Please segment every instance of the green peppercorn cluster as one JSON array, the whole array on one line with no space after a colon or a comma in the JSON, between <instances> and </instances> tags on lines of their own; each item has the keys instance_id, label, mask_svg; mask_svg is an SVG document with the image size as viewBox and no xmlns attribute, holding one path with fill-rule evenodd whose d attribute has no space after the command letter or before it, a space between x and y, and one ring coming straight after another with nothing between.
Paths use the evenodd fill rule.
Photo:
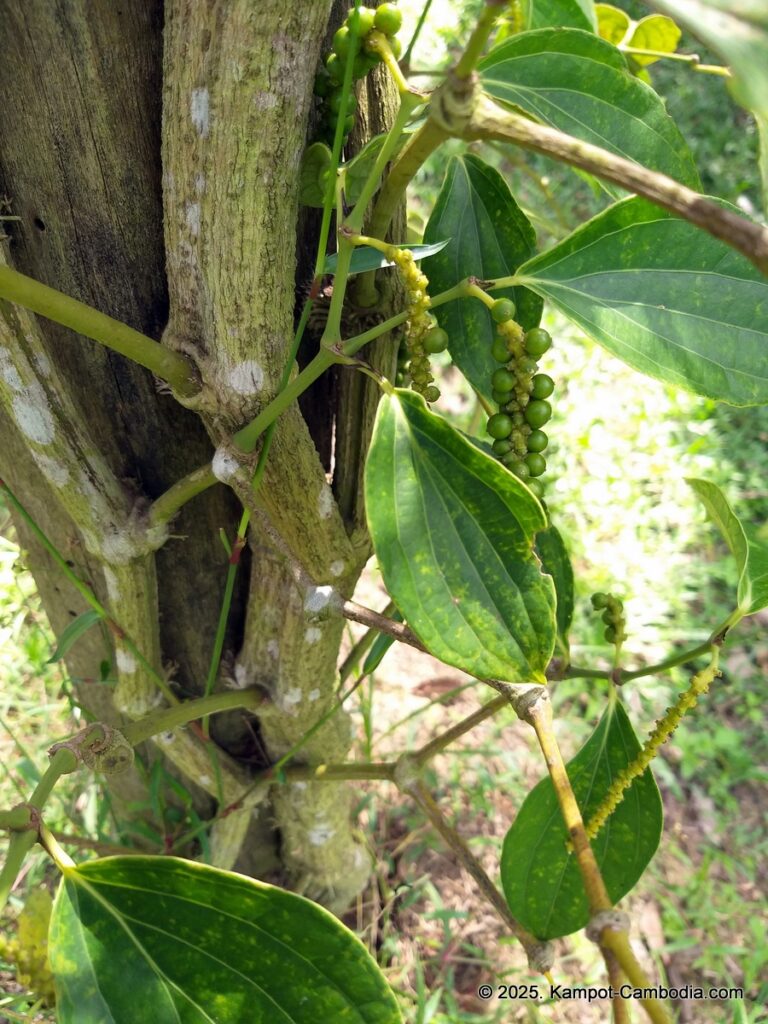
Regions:
<instances>
[{"instance_id":1,"label":"green peppercorn cluster","mask_svg":"<svg viewBox=\"0 0 768 1024\"><path fill-rule=\"evenodd\" d=\"M488 421L487 431L494 438L493 450L503 464L524 481L537 497L542 497L544 488L539 478L547 468L543 453L548 444L547 434L541 429L551 417L552 409L548 400L554 389L554 382L547 374L539 373L537 360L550 348L552 340L547 331L537 327L525 332L515 320L516 309L513 300L498 299L490 309L497 331L492 348L493 359L502 365L494 371L492 378L492 396L499 409Z\"/></svg>"},{"instance_id":2,"label":"green peppercorn cluster","mask_svg":"<svg viewBox=\"0 0 768 1024\"><path fill-rule=\"evenodd\" d=\"M398 369L405 379L406 372L410 374L412 389L421 394L431 404L440 398L440 390L434 383L429 356L445 350L448 344L448 334L436 324L434 318L428 311L431 304L427 289L429 283L427 277L417 266L412 251L391 246L385 256L397 266L406 290L408 319L405 340L409 361L398 359Z\"/></svg>"},{"instance_id":3,"label":"green peppercorn cluster","mask_svg":"<svg viewBox=\"0 0 768 1024\"><path fill-rule=\"evenodd\" d=\"M591 602L594 609L603 611L602 620L605 624L604 638L608 643L621 644L626 638L625 628L626 624L623 602L612 594L599 592L592 595Z\"/></svg>"},{"instance_id":4,"label":"green peppercorn cluster","mask_svg":"<svg viewBox=\"0 0 768 1024\"><path fill-rule=\"evenodd\" d=\"M362 6L350 9L344 23L334 35L332 52L326 59L323 67L316 77L314 92L325 101L323 127L327 140L332 142L342 103L342 85L348 60L353 62L352 78L354 82L364 78L382 59L380 54L365 47L366 37L374 30L384 34L396 58L401 54L401 44L396 35L402 24L402 14L394 3L385 3L374 9ZM355 123L356 100L353 94L348 97L344 122L344 138L345 142ZM355 25L357 33L354 48L351 33Z\"/></svg>"}]
</instances>

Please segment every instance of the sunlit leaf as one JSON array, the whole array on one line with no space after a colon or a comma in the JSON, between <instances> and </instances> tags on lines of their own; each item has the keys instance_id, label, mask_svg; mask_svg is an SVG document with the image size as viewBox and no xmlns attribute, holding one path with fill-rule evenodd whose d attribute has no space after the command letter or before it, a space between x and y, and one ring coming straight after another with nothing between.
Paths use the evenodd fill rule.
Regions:
<instances>
[{"instance_id":1,"label":"sunlit leaf","mask_svg":"<svg viewBox=\"0 0 768 1024\"><path fill-rule=\"evenodd\" d=\"M393 265L380 251L369 246L359 246L353 251L349 274L354 274L374 270ZM445 240L426 245L415 245L405 244L397 246L398 248L409 249L417 260L425 259L439 252L449 245L450 239ZM335 274L339 255L335 253L326 257L324 268L324 274Z\"/></svg>"},{"instance_id":2,"label":"sunlit leaf","mask_svg":"<svg viewBox=\"0 0 768 1024\"><path fill-rule=\"evenodd\" d=\"M614 204L551 249L525 264L518 272L522 282L550 301L612 353L645 374L702 395L737 405L768 404L768 280L741 254L691 224L637 197Z\"/></svg>"},{"instance_id":3,"label":"sunlit leaf","mask_svg":"<svg viewBox=\"0 0 768 1024\"><path fill-rule=\"evenodd\" d=\"M448 289L469 276L487 279L510 275L535 252L535 233L530 223L516 203L500 174L476 156L467 154L449 161L445 178L425 231L425 242L450 237L450 244L431 260L426 270L432 295ZM491 398L491 375L498 366L491 354L495 326L486 307L476 299L459 299L435 308L434 312L441 327L448 332L451 357L470 382L487 398ZM510 297L518 306L517 319L527 329L538 325L543 303L534 293L522 287L495 291L494 298Z\"/></svg>"},{"instance_id":4,"label":"sunlit leaf","mask_svg":"<svg viewBox=\"0 0 768 1024\"><path fill-rule=\"evenodd\" d=\"M314 1024L321 1021L355 1024L399 1024L401 1017L392 992L364 946L340 921L315 903L281 889L238 875L170 857L109 857L66 870L56 898L50 932L50 957L55 979L58 1024L135 1024L139 1021L166 1024Z\"/></svg>"},{"instance_id":5,"label":"sunlit leaf","mask_svg":"<svg viewBox=\"0 0 768 1024\"><path fill-rule=\"evenodd\" d=\"M504 840L501 865L501 879L507 902L521 924L543 940L571 934L587 924L590 914L582 878L573 854L568 848L568 836L551 780L547 776L528 794ZM636 778L591 844L612 903L618 902L637 882L653 856L661 836L663 815L661 797L650 769ZM621 702L616 701L607 708L591 737L566 768L584 821L590 819L616 776L640 751L640 745Z\"/></svg>"},{"instance_id":6,"label":"sunlit leaf","mask_svg":"<svg viewBox=\"0 0 768 1024\"><path fill-rule=\"evenodd\" d=\"M571 29L532 31L511 37L492 50L479 66L483 88L494 98L528 112L543 123L655 170L661 171L694 188L698 188L698 175L688 148L657 93L629 73L624 56L613 46L594 34Z\"/></svg>"},{"instance_id":7,"label":"sunlit leaf","mask_svg":"<svg viewBox=\"0 0 768 1024\"><path fill-rule=\"evenodd\" d=\"M529 490L511 473L464 438L443 419L429 412L423 400L411 392L399 390L381 399L366 467L365 486L367 515L375 552L388 592L423 645L440 660L477 676L516 680L542 680L555 642L555 596L552 578L542 573L533 551L534 534L547 526L543 509Z\"/></svg>"},{"instance_id":8,"label":"sunlit leaf","mask_svg":"<svg viewBox=\"0 0 768 1024\"><path fill-rule=\"evenodd\" d=\"M637 22L631 35L625 44L633 48L655 51L662 53L675 53L681 36L681 30L671 18L661 15L650 15ZM659 56L651 56L632 53L632 59L641 66L647 66L659 60Z\"/></svg>"},{"instance_id":9,"label":"sunlit leaf","mask_svg":"<svg viewBox=\"0 0 768 1024\"><path fill-rule=\"evenodd\" d=\"M597 18L598 35L608 42L616 46L623 41L632 23L626 12L610 4L597 3L594 8Z\"/></svg>"},{"instance_id":10,"label":"sunlit leaf","mask_svg":"<svg viewBox=\"0 0 768 1024\"><path fill-rule=\"evenodd\" d=\"M745 615L755 613L768 605L768 535L764 528L762 532L740 521L731 508L724 494L716 485L702 479L688 478L688 482L702 502L709 516L720 531L736 561L739 574L737 597L739 610Z\"/></svg>"},{"instance_id":11,"label":"sunlit leaf","mask_svg":"<svg viewBox=\"0 0 768 1024\"><path fill-rule=\"evenodd\" d=\"M732 92L739 103L768 118L768 4L763 0L647 0L649 5L674 19L722 57L731 68L735 76Z\"/></svg>"}]
</instances>

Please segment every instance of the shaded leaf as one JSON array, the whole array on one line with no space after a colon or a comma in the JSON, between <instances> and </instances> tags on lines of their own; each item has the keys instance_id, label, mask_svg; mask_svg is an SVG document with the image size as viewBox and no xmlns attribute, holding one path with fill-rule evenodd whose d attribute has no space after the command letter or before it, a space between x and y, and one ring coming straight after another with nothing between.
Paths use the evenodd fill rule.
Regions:
<instances>
[{"instance_id":1,"label":"shaded leaf","mask_svg":"<svg viewBox=\"0 0 768 1024\"><path fill-rule=\"evenodd\" d=\"M736 561L739 574L737 597L739 610L745 615L755 613L768 605L768 536L741 522L732 510L724 494L716 485L702 479L688 478L687 481L702 502L709 516L720 531Z\"/></svg>"},{"instance_id":2,"label":"shaded leaf","mask_svg":"<svg viewBox=\"0 0 768 1024\"><path fill-rule=\"evenodd\" d=\"M441 418L429 412L423 400L412 392L397 390L381 399L365 473L366 509L375 552L388 592L425 648L441 660L476 676L516 680L543 680L555 641L554 588L551 577L542 574L533 550L533 534L547 526L542 508L530 491L497 461L487 457Z\"/></svg>"},{"instance_id":3,"label":"shaded leaf","mask_svg":"<svg viewBox=\"0 0 768 1024\"><path fill-rule=\"evenodd\" d=\"M299 175L299 203L304 206L320 208L324 207L325 185L322 179L325 172L332 168L332 154L330 149L325 143L317 142L309 146L305 151L302 157Z\"/></svg>"},{"instance_id":4,"label":"shaded leaf","mask_svg":"<svg viewBox=\"0 0 768 1024\"><path fill-rule=\"evenodd\" d=\"M646 16L637 22L631 35L626 41L626 45L635 48L656 51L663 53L675 53L682 34L680 29L671 18L659 14ZM632 59L641 66L648 66L661 58L654 56L632 54Z\"/></svg>"},{"instance_id":5,"label":"shaded leaf","mask_svg":"<svg viewBox=\"0 0 768 1024\"><path fill-rule=\"evenodd\" d=\"M103 618L101 614L94 610L87 610L79 615L67 625L58 638L56 648L47 663L53 663L63 659L77 640Z\"/></svg>"},{"instance_id":6,"label":"shaded leaf","mask_svg":"<svg viewBox=\"0 0 768 1024\"><path fill-rule=\"evenodd\" d=\"M550 777L539 782L525 800L505 838L501 863L501 879L507 903L521 924L543 940L569 935L588 924L590 913L580 871L573 854L567 849L568 836ZM611 902L616 903L633 888L653 856L661 836L663 815L661 797L649 768L631 786L592 844ZM623 706L617 699L606 710L590 738L566 768L584 821L592 816L617 773L628 765L641 748Z\"/></svg>"},{"instance_id":7,"label":"shaded leaf","mask_svg":"<svg viewBox=\"0 0 768 1024\"><path fill-rule=\"evenodd\" d=\"M147 1020L155 1024L315 1024L321 1020L357 1024L397 1024L402 1020L391 990L362 943L330 913L302 897L246 877L170 857L110 857L65 870L55 902L50 937L50 957L56 985L59 1024L132 1024Z\"/></svg>"},{"instance_id":8,"label":"shaded leaf","mask_svg":"<svg viewBox=\"0 0 768 1024\"><path fill-rule=\"evenodd\" d=\"M616 46L623 41L629 30L632 22L626 12L610 4L599 3L595 5L598 34L608 42Z\"/></svg>"},{"instance_id":9,"label":"shaded leaf","mask_svg":"<svg viewBox=\"0 0 768 1024\"><path fill-rule=\"evenodd\" d=\"M764 0L647 0L648 5L673 18L721 56L731 68L735 77L731 91L739 103L768 118L768 6Z\"/></svg>"},{"instance_id":10,"label":"shaded leaf","mask_svg":"<svg viewBox=\"0 0 768 1024\"><path fill-rule=\"evenodd\" d=\"M520 267L519 279L551 302L612 353L640 372L705 396L738 405L768 403L768 281L743 255L687 222L637 197L612 205L553 248Z\"/></svg>"},{"instance_id":11,"label":"shaded leaf","mask_svg":"<svg viewBox=\"0 0 768 1024\"><path fill-rule=\"evenodd\" d=\"M478 68L485 91L496 99L528 112L541 122L657 171L661 171L693 188L698 188L699 180L691 155L686 144L657 94L629 73L625 58L616 48L596 35L574 29L532 31L509 38L491 51L480 63ZM603 185L609 192L616 193L616 187Z\"/></svg>"},{"instance_id":12,"label":"shaded leaf","mask_svg":"<svg viewBox=\"0 0 768 1024\"><path fill-rule=\"evenodd\" d=\"M551 27L570 27L590 31L594 30L596 23L592 0L522 0L523 22L525 30L532 30Z\"/></svg>"},{"instance_id":13,"label":"shaded leaf","mask_svg":"<svg viewBox=\"0 0 768 1024\"><path fill-rule=\"evenodd\" d=\"M360 273L394 265L388 261L380 251L368 246L359 246L353 251L351 263L350 274ZM416 245L404 244L396 247L411 250L416 260L425 259L439 252L449 245L450 239L427 245ZM335 253L326 257L324 268L324 274L335 274L339 254Z\"/></svg>"},{"instance_id":14,"label":"shaded leaf","mask_svg":"<svg viewBox=\"0 0 768 1024\"><path fill-rule=\"evenodd\" d=\"M430 262L427 273L433 295L450 288L468 276L489 279L510 275L535 252L535 233L529 221L517 205L501 175L478 157L468 154L451 160L424 234L425 242L450 237L450 243ZM459 299L434 309L439 324L449 334L449 350L454 361L474 387L491 400L491 376L498 367L491 354L495 326L486 307L477 299ZM538 296L523 287L494 291L494 298L510 297L518 307L516 317L525 329L538 326L543 305Z\"/></svg>"},{"instance_id":15,"label":"shaded leaf","mask_svg":"<svg viewBox=\"0 0 768 1024\"><path fill-rule=\"evenodd\" d=\"M551 525L536 535L535 550L542 563L542 570L553 577L557 601L556 615L558 642L561 652L567 656L569 648L568 636L574 612L574 575L569 555L561 535L555 526Z\"/></svg>"}]
</instances>

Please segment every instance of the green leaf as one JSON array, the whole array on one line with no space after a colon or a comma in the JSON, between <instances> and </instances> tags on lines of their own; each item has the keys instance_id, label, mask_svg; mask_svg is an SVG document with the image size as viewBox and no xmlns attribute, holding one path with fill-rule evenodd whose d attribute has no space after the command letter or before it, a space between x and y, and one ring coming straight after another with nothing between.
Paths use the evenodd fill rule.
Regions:
<instances>
[{"instance_id":1,"label":"green leaf","mask_svg":"<svg viewBox=\"0 0 768 1024\"><path fill-rule=\"evenodd\" d=\"M744 615L755 613L768 605L768 537L765 530L757 531L748 524L742 523L732 510L724 494L716 485L702 479L688 478L687 481L702 502L709 516L720 531L736 561L739 574L737 597L739 611Z\"/></svg>"},{"instance_id":2,"label":"green leaf","mask_svg":"<svg viewBox=\"0 0 768 1024\"><path fill-rule=\"evenodd\" d=\"M304 206L322 208L324 204L325 186L322 180L325 171L331 170L332 164L332 153L328 146L320 142L316 142L309 146L305 151L302 157L299 175L299 203Z\"/></svg>"},{"instance_id":3,"label":"green leaf","mask_svg":"<svg viewBox=\"0 0 768 1024\"><path fill-rule=\"evenodd\" d=\"M55 902L50 934L50 958L56 984L58 1024L134 1024L138 1021L171 1024L314 1024L321 1021L357 1024L397 1024L402 1020L393 995L363 944L330 913L300 896L239 875L171 857L106 857L65 871Z\"/></svg>"},{"instance_id":4,"label":"green leaf","mask_svg":"<svg viewBox=\"0 0 768 1024\"><path fill-rule=\"evenodd\" d=\"M638 197L614 204L551 249L520 267L518 277L526 284L555 305L609 351L642 373L708 397L737 405L768 404L768 280L741 254L694 226Z\"/></svg>"},{"instance_id":5,"label":"green leaf","mask_svg":"<svg viewBox=\"0 0 768 1024\"><path fill-rule=\"evenodd\" d=\"M425 647L440 660L477 676L516 680L542 680L552 653L555 636L555 594L551 577L542 574L533 550L534 534L547 526L543 510L531 492L501 464L481 452L441 418L429 412L423 400L412 392L397 390L381 399L365 473L366 509L375 552L388 591L408 623Z\"/></svg>"},{"instance_id":6,"label":"green leaf","mask_svg":"<svg viewBox=\"0 0 768 1024\"><path fill-rule=\"evenodd\" d=\"M574 612L574 575L569 555L561 535L555 526L551 525L536 535L535 550L542 563L542 571L552 576L557 600L556 614L558 645L562 653L567 656L569 649L568 636Z\"/></svg>"},{"instance_id":7,"label":"green leaf","mask_svg":"<svg viewBox=\"0 0 768 1024\"><path fill-rule=\"evenodd\" d=\"M609 4L598 3L594 6L597 19L597 27L599 36L608 42L616 46L623 41L629 30L632 22L626 12Z\"/></svg>"},{"instance_id":8,"label":"green leaf","mask_svg":"<svg viewBox=\"0 0 768 1024\"><path fill-rule=\"evenodd\" d=\"M527 112L543 123L650 168L664 173L693 188L698 188L699 180L689 149L657 94L629 73L625 58L615 47L593 34L572 29L533 31L512 37L493 49L479 65L482 84L486 92L496 99ZM612 194L616 188L605 186Z\"/></svg>"},{"instance_id":9,"label":"green leaf","mask_svg":"<svg viewBox=\"0 0 768 1024\"><path fill-rule=\"evenodd\" d=\"M633 48L657 51L664 53L675 53L681 37L681 30L671 18L656 14L642 18L635 26L633 32L625 44ZM632 59L641 66L647 66L657 61L660 57L632 54Z\"/></svg>"},{"instance_id":10,"label":"green leaf","mask_svg":"<svg viewBox=\"0 0 768 1024\"><path fill-rule=\"evenodd\" d=\"M540 939L551 939L570 934L587 925L590 914L582 880L574 855L567 849L568 836L551 780L547 776L528 794L504 840L501 864L501 879L507 902L520 923ZM661 797L649 768L631 784L630 788L591 844L612 903L616 903L633 888L653 856L661 836L663 815ZM592 816L617 773L630 764L641 747L622 704L617 700L607 708L591 737L566 768L585 823Z\"/></svg>"},{"instance_id":11,"label":"green leaf","mask_svg":"<svg viewBox=\"0 0 768 1024\"><path fill-rule=\"evenodd\" d=\"M594 7L592 0L522 0L523 22L525 30L532 30L553 27L569 27L593 32L596 23Z\"/></svg>"},{"instance_id":12,"label":"green leaf","mask_svg":"<svg viewBox=\"0 0 768 1024\"><path fill-rule=\"evenodd\" d=\"M428 265L431 294L449 289L468 276L489 279L510 275L535 252L535 231L516 203L500 174L476 156L466 154L449 162L445 178L425 231L425 242L447 237L452 240ZM490 400L492 374L498 367L491 354L494 325L487 308L477 299L459 299L434 309L439 324L449 335L449 350L454 361L474 387ZM525 329L538 326L543 305L538 296L523 287L494 291L494 298L510 297L518 307L516 317Z\"/></svg>"},{"instance_id":13,"label":"green leaf","mask_svg":"<svg viewBox=\"0 0 768 1024\"><path fill-rule=\"evenodd\" d=\"M380 251L369 246L357 246L352 255L351 264L349 273L354 274L378 269L394 265L388 261ZM416 260L422 260L442 251L450 242L450 238L430 245L414 245L406 244L398 245L397 248L410 249ZM335 273L339 254L335 253L326 257L324 268L324 273L330 275Z\"/></svg>"},{"instance_id":14,"label":"green leaf","mask_svg":"<svg viewBox=\"0 0 768 1024\"><path fill-rule=\"evenodd\" d=\"M768 118L768 6L764 0L647 0L649 5L673 18L721 56L730 67L735 77L731 91L739 103Z\"/></svg>"},{"instance_id":15,"label":"green leaf","mask_svg":"<svg viewBox=\"0 0 768 1024\"><path fill-rule=\"evenodd\" d=\"M98 612L91 609L82 613L69 623L58 639L54 652L48 660L48 664L62 660L79 638L97 623L102 620L102 615Z\"/></svg>"}]
</instances>

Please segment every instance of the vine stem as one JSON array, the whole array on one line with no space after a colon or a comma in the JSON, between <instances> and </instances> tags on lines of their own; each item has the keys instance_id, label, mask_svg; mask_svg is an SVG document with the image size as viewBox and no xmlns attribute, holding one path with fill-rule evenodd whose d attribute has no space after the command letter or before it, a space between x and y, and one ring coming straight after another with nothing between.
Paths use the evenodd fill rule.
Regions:
<instances>
[{"instance_id":1,"label":"vine stem","mask_svg":"<svg viewBox=\"0 0 768 1024\"><path fill-rule=\"evenodd\" d=\"M533 727L547 766L583 882L593 920L599 922L602 915L612 910L612 905L593 850L587 835L581 814L554 731L551 703L546 688L541 688L531 701L517 713ZM614 956L621 969L635 988L650 989L651 985L630 946L627 929L613 923L595 928L596 939L604 955L608 972L612 970L610 954ZM660 1000L650 997L644 997L639 1000L654 1024L671 1024L671 1019Z\"/></svg>"},{"instance_id":2,"label":"vine stem","mask_svg":"<svg viewBox=\"0 0 768 1024\"><path fill-rule=\"evenodd\" d=\"M649 169L617 155L498 106L481 93L476 100L474 110L462 133L464 138L475 140L492 140L512 142L596 175L639 195L683 218L739 251L764 273L768 275L768 229L735 214L664 174Z\"/></svg>"},{"instance_id":3,"label":"vine stem","mask_svg":"<svg viewBox=\"0 0 768 1024\"><path fill-rule=\"evenodd\" d=\"M41 283L4 265L0 270L0 297L22 306L94 340L145 367L165 381L182 397L189 398L200 392L201 384L194 364L183 355L164 346L138 331L82 302Z\"/></svg>"},{"instance_id":4,"label":"vine stem","mask_svg":"<svg viewBox=\"0 0 768 1024\"><path fill-rule=\"evenodd\" d=\"M80 594L88 605L103 619L110 630L125 646L141 664L171 705L180 703L166 681L148 661L129 635L100 602L91 588L76 575L62 555L4 481L0 478L0 489L4 492L16 511L53 559L64 576Z\"/></svg>"},{"instance_id":5,"label":"vine stem","mask_svg":"<svg viewBox=\"0 0 768 1024\"><path fill-rule=\"evenodd\" d=\"M7 856L0 875L0 912L5 905L15 883L27 854L38 839L38 832L34 827L19 831L14 831L11 835ZM77 768L77 759L74 753L66 748L58 748L51 758L48 767L25 805L39 813L43 810L57 781L62 775L70 773Z\"/></svg>"},{"instance_id":6,"label":"vine stem","mask_svg":"<svg viewBox=\"0 0 768 1024\"><path fill-rule=\"evenodd\" d=\"M522 926L512 914L506 901L462 837L446 820L433 796L420 778L414 777L399 782L399 787L414 800L460 863L476 882L485 898L494 908L506 926L525 948L532 969L546 972L552 961L541 963L542 953L549 949Z\"/></svg>"},{"instance_id":7,"label":"vine stem","mask_svg":"<svg viewBox=\"0 0 768 1024\"><path fill-rule=\"evenodd\" d=\"M465 79L471 76L482 56L483 52L502 10L506 5L507 0L486 0L485 6L459 60L454 69L454 73L457 78Z\"/></svg>"},{"instance_id":8,"label":"vine stem","mask_svg":"<svg viewBox=\"0 0 768 1024\"><path fill-rule=\"evenodd\" d=\"M204 719L213 714L229 710L242 709L254 710L270 702L266 692L257 686L239 690L228 690L184 702L174 707L161 710L134 721L122 728L121 732L133 747L154 736L180 727L198 719Z\"/></svg>"}]
</instances>

